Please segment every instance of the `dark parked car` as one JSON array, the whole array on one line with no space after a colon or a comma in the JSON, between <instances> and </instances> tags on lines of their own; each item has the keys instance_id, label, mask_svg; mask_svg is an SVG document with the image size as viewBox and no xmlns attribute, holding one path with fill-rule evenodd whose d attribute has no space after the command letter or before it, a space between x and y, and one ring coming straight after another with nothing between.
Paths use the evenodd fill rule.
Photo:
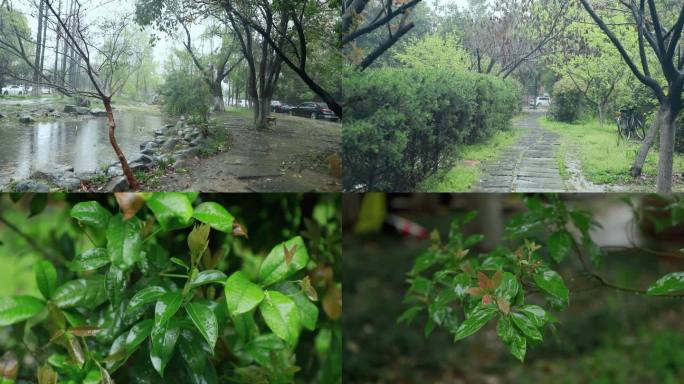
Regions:
<instances>
[{"instance_id":1,"label":"dark parked car","mask_svg":"<svg viewBox=\"0 0 684 384\"><path fill-rule=\"evenodd\" d=\"M278 104L280 105L272 105L272 111L276 113L289 113L294 107L290 105L282 103Z\"/></svg>"},{"instance_id":2,"label":"dark parked car","mask_svg":"<svg viewBox=\"0 0 684 384\"><path fill-rule=\"evenodd\" d=\"M322 119L334 121L337 121L339 118L333 111L329 109L325 103L319 102L306 102L292 108L289 113L292 116L299 116L308 117L312 119Z\"/></svg>"}]
</instances>

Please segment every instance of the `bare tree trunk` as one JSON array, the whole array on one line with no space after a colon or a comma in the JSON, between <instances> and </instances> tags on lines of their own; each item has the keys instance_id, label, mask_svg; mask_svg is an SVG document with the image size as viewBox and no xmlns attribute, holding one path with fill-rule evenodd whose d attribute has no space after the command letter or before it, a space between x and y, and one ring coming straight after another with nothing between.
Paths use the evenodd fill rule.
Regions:
<instances>
[{"instance_id":1,"label":"bare tree trunk","mask_svg":"<svg viewBox=\"0 0 684 384\"><path fill-rule=\"evenodd\" d=\"M658 115L660 115L663 108L662 105L658 112L656 117L652 123L641 146L638 154L630 170L631 177L637 177L641 175L643 168L648 152L652 146L659 129L659 120Z\"/></svg>"},{"instance_id":2,"label":"bare tree trunk","mask_svg":"<svg viewBox=\"0 0 684 384\"><path fill-rule=\"evenodd\" d=\"M44 67L45 51L47 43L47 33L48 17L48 13L45 9L43 22L42 41L43 39L42 44L40 59L40 67L41 74L44 70Z\"/></svg>"},{"instance_id":3,"label":"bare tree trunk","mask_svg":"<svg viewBox=\"0 0 684 384\"><path fill-rule=\"evenodd\" d=\"M109 130L108 133L110 142L120 162L123 171L129 185L130 190L135 191L139 190L139 184L132 172L125 157L116 140L115 135L116 124L113 116L113 112L110 99L106 97L102 99L107 114Z\"/></svg>"},{"instance_id":4,"label":"bare tree trunk","mask_svg":"<svg viewBox=\"0 0 684 384\"><path fill-rule=\"evenodd\" d=\"M255 124L259 127L263 127L267 126L267 119L270 114L270 109L271 95L259 97L255 104L255 119L256 117Z\"/></svg>"},{"instance_id":5,"label":"bare tree trunk","mask_svg":"<svg viewBox=\"0 0 684 384\"><path fill-rule=\"evenodd\" d=\"M213 108L214 112L225 112L225 104L223 98L223 92L221 84L221 81L215 81L211 84L211 88L214 101L213 104Z\"/></svg>"},{"instance_id":6,"label":"bare tree trunk","mask_svg":"<svg viewBox=\"0 0 684 384\"><path fill-rule=\"evenodd\" d=\"M34 83L32 91L32 96L40 96L40 88L37 84L40 80L41 73L40 72L41 61L42 43L43 38L42 34L43 30L44 6L44 2L40 0L39 8L38 21L38 25L36 41L36 45L34 65L33 82Z\"/></svg>"},{"instance_id":7,"label":"bare tree trunk","mask_svg":"<svg viewBox=\"0 0 684 384\"><path fill-rule=\"evenodd\" d=\"M664 194L670 194L672 190L673 157L675 141L675 128L674 124L675 116L668 102L659 112L657 116L660 133L659 156L659 161L657 183L657 193Z\"/></svg>"}]
</instances>

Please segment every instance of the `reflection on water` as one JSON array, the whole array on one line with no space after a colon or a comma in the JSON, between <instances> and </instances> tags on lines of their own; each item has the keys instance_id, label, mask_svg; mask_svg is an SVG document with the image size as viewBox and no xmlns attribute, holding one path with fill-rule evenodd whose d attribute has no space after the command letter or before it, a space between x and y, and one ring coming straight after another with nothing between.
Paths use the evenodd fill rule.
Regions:
<instances>
[{"instance_id":1,"label":"reflection on water","mask_svg":"<svg viewBox=\"0 0 684 384\"><path fill-rule=\"evenodd\" d=\"M0 185L7 184L11 178L16 180L29 177L31 173L39 170L48 172L65 167L73 167L75 172L86 172L96 170L101 165L105 165L116 161L116 156L109 142L107 122L105 116L76 121L60 121L22 125L0 125ZM153 137L153 131L163 125L162 117L138 112L119 112L116 117L117 121L116 138L128 160L138 156L140 143Z\"/></svg>"}]
</instances>

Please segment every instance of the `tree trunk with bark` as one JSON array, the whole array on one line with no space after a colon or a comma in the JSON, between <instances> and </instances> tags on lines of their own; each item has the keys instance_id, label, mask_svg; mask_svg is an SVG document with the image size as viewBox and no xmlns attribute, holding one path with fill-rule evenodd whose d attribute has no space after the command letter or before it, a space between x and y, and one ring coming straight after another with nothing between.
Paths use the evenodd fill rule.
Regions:
<instances>
[{"instance_id":1,"label":"tree trunk with bark","mask_svg":"<svg viewBox=\"0 0 684 384\"><path fill-rule=\"evenodd\" d=\"M658 193L671 193L672 188L673 157L675 141L675 127L674 122L676 114L669 102L662 106L657 116L660 134L659 153L658 175L656 184Z\"/></svg>"},{"instance_id":2,"label":"tree trunk with bark","mask_svg":"<svg viewBox=\"0 0 684 384\"><path fill-rule=\"evenodd\" d=\"M104 97L102 100L104 106L107 113L108 123L108 134L110 143L113 148L122 167L123 172L128 182L130 190L135 191L139 190L139 184L136 178L132 172L125 157L116 140L115 134L116 124L114 119L111 101L108 97Z\"/></svg>"},{"instance_id":3,"label":"tree trunk with bark","mask_svg":"<svg viewBox=\"0 0 684 384\"><path fill-rule=\"evenodd\" d=\"M225 112L225 104L223 98L223 92L222 88L221 81L213 81L210 86L212 92L213 100L213 112Z\"/></svg>"},{"instance_id":4,"label":"tree trunk with bark","mask_svg":"<svg viewBox=\"0 0 684 384\"><path fill-rule=\"evenodd\" d=\"M32 96L40 96L40 88L38 84L41 75L40 70L42 58L41 57L43 42L43 35L42 37L43 30L44 8L44 2L41 0L39 6L38 21L38 25L36 41L36 45L34 65L33 81Z\"/></svg>"}]
</instances>

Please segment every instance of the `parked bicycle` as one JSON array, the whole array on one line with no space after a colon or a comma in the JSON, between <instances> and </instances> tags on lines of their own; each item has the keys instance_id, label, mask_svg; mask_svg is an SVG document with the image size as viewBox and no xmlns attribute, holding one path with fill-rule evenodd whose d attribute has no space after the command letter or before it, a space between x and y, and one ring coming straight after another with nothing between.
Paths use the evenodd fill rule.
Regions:
<instances>
[{"instance_id":1,"label":"parked bicycle","mask_svg":"<svg viewBox=\"0 0 684 384\"><path fill-rule=\"evenodd\" d=\"M645 137L644 117L634 108L622 108L619 113L616 119L619 137L627 139L634 138L642 141Z\"/></svg>"}]
</instances>

